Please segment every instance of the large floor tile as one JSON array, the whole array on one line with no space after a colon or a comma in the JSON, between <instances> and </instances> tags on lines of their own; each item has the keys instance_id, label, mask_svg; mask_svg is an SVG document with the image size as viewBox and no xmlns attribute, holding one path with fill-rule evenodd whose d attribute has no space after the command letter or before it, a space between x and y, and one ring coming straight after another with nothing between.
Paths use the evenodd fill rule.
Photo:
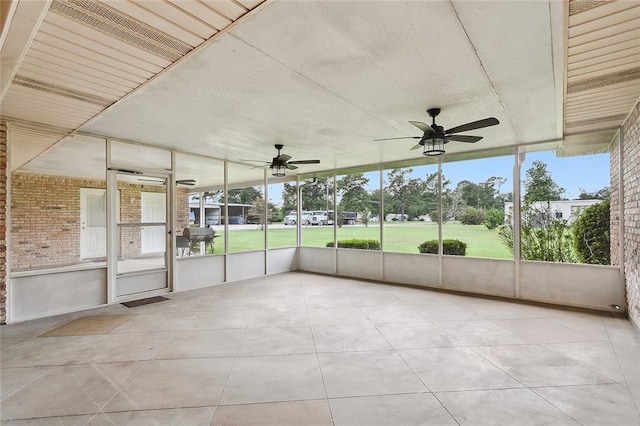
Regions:
<instances>
[{"instance_id":1,"label":"large floor tile","mask_svg":"<svg viewBox=\"0 0 640 426\"><path fill-rule=\"evenodd\" d=\"M504 390L492 390L436 393L436 396L461 426L494 425L516 425L520 426L537 425L580 425L578 423L546 401L528 389L508 389Z\"/></svg>"},{"instance_id":2,"label":"large floor tile","mask_svg":"<svg viewBox=\"0 0 640 426\"><path fill-rule=\"evenodd\" d=\"M556 353L539 345L515 345L511 346L475 347L474 350L490 361L527 386L551 386L610 383L614 380L601 375L566 357Z\"/></svg>"},{"instance_id":3,"label":"large floor tile","mask_svg":"<svg viewBox=\"0 0 640 426\"><path fill-rule=\"evenodd\" d=\"M309 321L311 326L336 325L363 324L371 323L370 321L360 308L309 308L308 311Z\"/></svg>"},{"instance_id":4,"label":"large floor tile","mask_svg":"<svg viewBox=\"0 0 640 426\"><path fill-rule=\"evenodd\" d=\"M344 293L332 294L316 294L314 293L310 295L305 295L305 302L308 308L312 309L323 308L358 308L352 297Z\"/></svg>"},{"instance_id":5,"label":"large floor tile","mask_svg":"<svg viewBox=\"0 0 640 426\"><path fill-rule=\"evenodd\" d=\"M479 315L465 308L465 305L449 304L428 304L424 305L414 304L413 308L422 314L428 319L434 321L468 320L475 320L482 319Z\"/></svg>"},{"instance_id":6,"label":"large floor tile","mask_svg":"<svg viewBox=\"0 0 640 426\"><path fill-rule=\"evenodd\" d=\"M474 303L466 304L465 308L486 319L509 319L532 318L539 318L542 314L538 311L528 309L527 305L504 301L486 301L482 303Z\"/></svg>"},{"instance_id":7,"label":"large floor tile","mask_svg":"<svg viewBox=\"0 0 640 426\"><path fill-rule=\"evenodd\" d=\"M373 325L361 324L354 325L318 326L312 327L313 334L317 352L332 352L355 351L382 350L392 349L387 341Z\"/></svg>"},{"instance_id":8,"label":"large floor tile","mask_svg":"<svg viewBox=\"0 0 640 426\"><path fill-rule=\"evenodd\" d=\"M441 348L406 350L399 351L399 353L432 392L443 391L514 388L523 387L522 384L493 364L466 347L455 347L451 348Z\"/></svg>"},{"instance_id":9,"label":"large floor tile","mask_svg":"<svg viewBox=\"0 0 640 426\"><path fill-rule=\"evenodd\" d=\"M222 406L217 407L211 426L218 426L243 425L250 426L298 426L302 425L309 426L333 426L332 419L327 400L280 402L244 405Z\"/></svg>"},{"instance_id":10,"label":"large floor tile","mask_svg":"<svg viewBox=\"0 0 640 426\"><path fill-rule=\"evenodd\" d=\"M373 307L365 307L361 308L372 323L379 324L408 323L427 321L425 317L415 310L407 306L377 306Z\"/></svg>"},{"instance_id":11,"label":"large floor tile","mask_svg":"<svg viewBox=\"0 0 640 426\"><path fill-rule=\"evenodd\" d=\"M385 394L422 392L426 391L425 386L395 351L372 351L366 352L318 353L328 398L356 396L381 395Z\"/></svg>"},{"instance_id":12,"label":"large floor tile","mask_svg":"<svg viewBox=\"0 0 640 426\"><path fill-rule=\"evenodd\" d=\"M493 322L514 333L523 337L532 342L539 343L550 343L587 342L597 340L592 336L561 324L554 318L531 318L529 319L520 319L494 320Z\"/></svg>"},{"instance_id":13,"label":"large floor tile","mask_svg":"<svg viewBox=\"0 0 640 426\"><path fill-rule=\"evenodd\" d=\"M85 364L127 361L148 360L153 358L167 343L176 332L153 332L150 333L112 334L110 335L100 336L92 345L81 351L66 362L69 364Z\"/></svg>"},{"instance_id":14,"label":"large floor tile","mask_svg":"<svg viewBox=\"0 0 640 426\"><path fill-rule=\"evenodd\" d=\"M156 354L155 359L161 359L195 358L218 357L232 357L236 356L244 338L245 329L227 329L225 330L208 330L178 331L168 343Z\"/></svg>"},{"instance_id":15,"label":"large floor tile","mask_svg":"<svg viewBox=\"0 0 640 426\"><path fill-rule=\"evenodd\" d=\"M244 339L238 353L239 356L276 355L310 353L315 353L315 349L314 342L310 327L279 327L275 328L250 328L246 330Z\"/></svg>"},{"instance_id":16,"label":"large floor tile","mask_svg":"<svg viewBox=\"0 0 640 426\"><path fill-rule=\"evenodd\" d=\"M605 384L599 385L552 387L535 388L533 391L582 424L597 426L602 425L635 426L640 424L640 416L627 387L619 384Z\"/></svg>"},{"instance_id":17,"label":"large floor tile","mask_svg":"<svg viewBox=\"0 0 640 426\"><path fill-rule=\"evenodd\" d=\"M422 323L392 324L378 325L378 329L395 349L431 348L436 347L442 347L463 346L461 342L441 328L430 322Z\"/></svg>"},{"instance_id":18,"label":"large floor tile","mask_svg":"<svg viewBox=\"0 0 640 426\"><path fill-rule=\"evenodd\" d=\"M213 406L217 404L233 361L231 358L202 358L200 359L158 360L149 361L143 368L104 409L105 413L119 411L208 406Z\"/></svg>"},{"instance_id":19,"label":"large floor tile","mask_svg":"<svg viewBox=\"0 0 640 426\"><path fill-rule=\"evenodd\" d=\"M5 399L10 395L33 381L44 374L54 367L22 367L20 368L2 368L0 371L0 399Z\"/></svg>"},{"instance_id":20,"label":"large floor tile","mask_svg":"<svg viewBox=\"0 0 640 426\"><path fill-rule=\"evenodd\" d=\"M491 345L525 344L530 343L530 341L488 320L474 320L472 321L436 321L435 323L449 333L466 345L472 346Z\"/></svg>"},{"instance_id":21,"label":"large floor tile","mask_svg":"<svg viewBox=\"0 0 640 426\"><path fill-rule=\"evenodd\" d=\"M595 372L612 380L618 382L625 382L625 376L610 342L585 342L581 343L562 343L542 345L546 348L565 357L575 361Z\"/></svg>"},{"instance_id":22,"label":"large floor tile","mask_svg":"<svg viewBox=\"0 0 640 426\"><path fill-rule=\"evenodd\" d=\"M256 309L252 311L251 317L248 326L252 328L279 327L309 327L309 319L303 303L298 306L285 308L273 307L269 308L265 307Z\"/></svg>"},{"instance_id":23,"label":"large floor tile","mask_svg":"<svg viewBox=\"0 0 640 426\"><path fill-rule=\"evenodd\" d=\"M316 354L305 354L301 355L289 355L250 357L241 357L236 359L219 403L225 405L296 400L317 399L326 397Z\"/></svg>"},{"instance_id":24,"label":"large floor tile","mask_svg":"<svg viewBox=\"0 0 640 426\"><path fill-rule=\"evenodd\" d=\"M95 414L110 401L124 383L139 371L140 363L113 363L106 365L80 365L56 367L12 394L2 402L1 416L3 420L88 414Z\"/></svg>"},{"instance_id":25,"label":"large floor tile","mask_svg":"<svg viewBox=\"0 0 640 426\"><path fill-rule=\"evenodd\" d=\"M389 306L404 306L407 304L390 293L357 293L350 296L356 304L360 307Z\"/></svg>"},{"instance_id":26,"label":"large floor tile","mask_svg":"<svg viewBox=\"0 0 640 426\"><path fill-rule=\"evenodd\" d=\"M79 337L40 337L29 339L15 345L8 349L2 360L2 368L19 367L42 366L53 366L62 364L75 355L95 342L98 336L81 336Z\"/></svg>"},{"instance_id":27,"label":"large floor tile","mask_svg":"<svg viewBox=\"0 0 640 426\"><path fill-rule=\"evenodd\" d=\"M193 426L210 425L215 409L214 407L199 407L197 408L187 408L167 409L140 411L132 411L113 413L107 413L99 414L90 421L87 426L125 425L131 426L165 425L188 426Z\"/></svg>"},{"instance_id":28,"label":"large floor tile","mask_svg":"<svg viewBox=\"0 0 640 426\"><path fill-rule=\"evenodd\" d=\"M437 425L441 426L450 425L457 425L457 423L434 396L429 393L415 393L410 394L341 398L329 400L334 420L336 426L359 425L376 426L400 425L405 426Z\"/></svg>"},{"instance_id":29,"label":"large floor tile","mask_svg":"<svg viewBox=\"0 0 640 426\"><path fill-rule=\"evenodd\" d=\"M60 426L84 426L90 423L92 419L96 417L95 415L76 415L72 416L61 416L51 417L35 418L16 420L11 420L1 423L5 426L49 426L53 425Z\"/></svg>"}]
</instances>

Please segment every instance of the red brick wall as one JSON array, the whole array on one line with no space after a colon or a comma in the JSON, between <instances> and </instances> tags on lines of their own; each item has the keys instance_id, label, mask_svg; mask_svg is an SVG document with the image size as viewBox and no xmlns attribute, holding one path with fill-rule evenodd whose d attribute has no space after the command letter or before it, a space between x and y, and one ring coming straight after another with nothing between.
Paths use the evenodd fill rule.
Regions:
<instances>
[{"instance_id":1,"label":"red brick wall","mask_svg":"<svg viewBox=\"0 0 640 426\"><path fill-rule=\"evenodd\" d=\"M624 199L622 200L624 219L624 266L629 317L636 327L640 328L640 169L640 104L637 104L621 128L623 143L622 147L623 193ZM620 139L613 144L611 151L611 241L612 264L620 265L619 246L619 232L620 224L619 220L620 192L618 185L619 175L619 165Z\"/></svg>"},{"instance_id":2,"label":"red brick wall","mask_svg":"<svg viewBox=\"0 0 640 426\"><path fill-rule=\"evenodd\" d=\"M11 268L15 270L49 267L74 264L81 262L80 247L80 188L105 188L105 182L101 181L17 172L12 175L11 230L11 243L12 247ZM164 187L151 185L135 185L120 182L118 186L120 193L120 218L122 222L139 222L141 211L141 192L162 192ZM140 229L123 227L121 241L121 254L125 257L135 257L140 255ZM188 224L188 190L179 188L176 192L177 199L181 204L178 210L178 230L184 223Z\"/></svg>"},{"instance_id":3,"label":"red brick wall","mask_svg":"<svg viewBox=\"0 0 640 426\"><path fill-rule=\"evenodd\" d=\"M6 122L2 121L0 124L0 324L6 323L6 305L7 265L7 228L6 224L7 212L7 180L8 176L7 163L7 129Z\"/></svg>"}]
</instances>

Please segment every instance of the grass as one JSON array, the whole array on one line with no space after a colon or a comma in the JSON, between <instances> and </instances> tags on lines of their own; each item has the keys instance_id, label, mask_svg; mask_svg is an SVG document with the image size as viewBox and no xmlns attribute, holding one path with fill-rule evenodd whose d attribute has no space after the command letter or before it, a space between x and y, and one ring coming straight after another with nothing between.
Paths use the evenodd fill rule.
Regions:
<instances>
[{"instance_id":1,"label":"grass","mask_svg":"<svg viewBox=\"0 0 640 426\"><path fill-rule=\"evenodd\" d=\"M497 230L489 230L483 225L464 225L456 223L448 223L443 225L443 239L458 239L468 244L467 249L467 256L490 258L501 258L512 259L513 257L509 249L500 242ZM438 238L438 224L421 222L407 222L403 223L389 222L384 225L384 235L383 250L390 252L418 253L418 245L427 240ZM253 250L259 250L264 248L264 233L255 226L248 229L230 231L229 238L230 252L237 252ZM325 247L327 242L333 241L333 226L308 226L302 228L302 246ZM373 239L380 240L379 224L375 223L365 227L361 225L351 226L344 226L337 229L337 240L355 238ZM292 247L296 245L296 236L295 227L269 229L269 248L286 247ZM221 237L215 245L215 253L222 253L224 248Z\"/></svg>"}]
</instances>

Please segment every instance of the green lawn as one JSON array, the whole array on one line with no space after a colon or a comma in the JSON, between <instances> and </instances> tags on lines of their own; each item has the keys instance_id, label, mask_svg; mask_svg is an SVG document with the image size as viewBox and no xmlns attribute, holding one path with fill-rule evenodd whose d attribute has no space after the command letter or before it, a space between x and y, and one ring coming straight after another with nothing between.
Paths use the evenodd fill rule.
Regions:
<instances>
[{"instance_id":1,"label":"green lawn","mask_svg":"<svg viewBox=\"0 0 640 426\"><path fill-rule=\"evenodd\" d=\"M467 256L512 259L512 254L499 240L497 230L490 231L483 225L465 225L454 223L443 224L443 239L458 239L468 244L467 251ZM385 224L384 233L384 251L397 252L418 253L417 246L428 239L437 239L437 224L421 222L410 222L402 223L390 222ZM253 227L249 229L230 231L229 239L230 243L230 252L236 252L262 249L264 245L264 233L260 230ZM302 229L302 246L325 247L327 242L333 241L333 226L309 226ZM378 224L371 224L367 227L360 225L338 227L338 239L362 238L379 240L379 229ZM269 229L269 248L295 246L296 239L295 227ZM223 244L220 238L216 245L216 253L223 253Z\"/></svg>"}]
</instances>

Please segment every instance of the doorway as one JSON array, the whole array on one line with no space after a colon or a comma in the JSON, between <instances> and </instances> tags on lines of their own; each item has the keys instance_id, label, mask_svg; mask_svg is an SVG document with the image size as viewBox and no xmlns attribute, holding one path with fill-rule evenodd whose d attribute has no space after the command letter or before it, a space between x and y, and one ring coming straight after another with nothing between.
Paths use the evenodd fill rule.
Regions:
<instances>
[{"instance_id":1,"label":"doorway","mask_svg":"<svg viewBox=\"0 0 640 426\"><path fill-rule=\"evenodd\" d=\"M80 245L81 260L106 257L106 189L84 188L80 188L81 206L81 222Z\"/></svg>"},{"instance_id":2,"label":"doorway","mask_svg":"<svg viewBox=\"0 0 640 426\"><path fill-rule=\"evenodd\" d=\"M114 265L116 269L116 281L115 296L120 299L127 298L147 297L147 293L165 292L169 287L169 257L166 249L170 246L170 218L169 209L171 192L167 190L167 175L129 170L114 171L120 200L119 217L116 221L116 233L114 240L116 245L117 261Z\"/></svg>"}]
</instances>

